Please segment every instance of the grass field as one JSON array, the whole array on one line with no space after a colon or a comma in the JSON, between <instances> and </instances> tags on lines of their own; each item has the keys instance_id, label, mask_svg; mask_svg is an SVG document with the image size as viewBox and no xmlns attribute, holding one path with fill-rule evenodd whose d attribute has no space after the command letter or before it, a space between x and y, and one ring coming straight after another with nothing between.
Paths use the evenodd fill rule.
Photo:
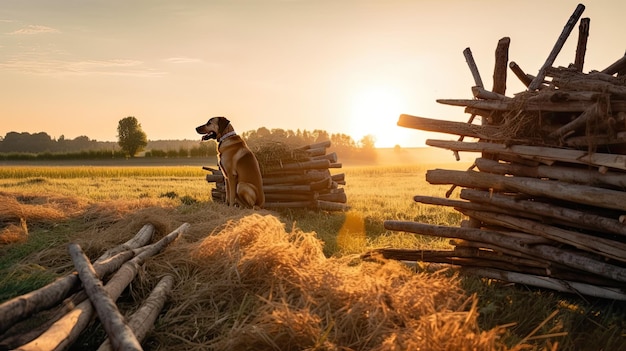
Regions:
<instances>
[{"instance_id":1,"label":"grass field","mask_svg":"<svg viewBox=\"0 0 626 351\"><path fill-rule=\"evenodd\" d=\"M200 240L230 222L251 215L251 211L234 209L212 203L210 196L211 185L203 180L206 173L198 165L181 166L43 166L24 165L0 167L0 219L4 227L0 229L0 272L0 302L43 285L73 268L65 252L65 243L83 240L87 252L94 256L122 241L119 236L134 230L144 221L154 221L163 232L184 220L192 225L188 241ZM413 203L412 197L417 194L443 197L449 186L430 186L424 179L425 171L435 168L466 169L466 163L401 166L352 166L337 170L346 174L346 190L350 210L344 213L330 213L305 210L261 211L279 218L285 227L313 233L321 242L324 256L336 259L353 259L369 249L386 246L423 249L448 247L448 240L386 231L382 221L390 219L411 220L426 223L457 226L463 218L452 209ZM618 350L626 345L626 304L611 301L592 300L472 277L459 279L466 296L476 295L477 323L484 332L506 324L502 341L512 349ZM106 238L93 239L96 233L109 233Z\"/></svg>"}]
</instances>

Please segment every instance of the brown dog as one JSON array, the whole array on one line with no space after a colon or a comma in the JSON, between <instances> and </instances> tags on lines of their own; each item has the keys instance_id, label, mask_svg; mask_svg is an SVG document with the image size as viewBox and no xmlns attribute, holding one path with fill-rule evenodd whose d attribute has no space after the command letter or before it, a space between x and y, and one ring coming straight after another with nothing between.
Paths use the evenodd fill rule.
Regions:
<instances>
[{"instance_id":1,"label":"brown dog","mask_svg":"<svg viewBox=\"0 0 626 351\"><path fill-rule=\"evenodd\" d=\"M238 205L251 208L258 208L262 207L265 201L262 178L258 161L243 139L235 133L234 129L229 120L224 117L212 117L207 123L196 128L197 133L203 134L202 140L216 139L218 142L218 159L220 168L225 178L227 202L228 206Z\"/></svg>"}]
</instances>

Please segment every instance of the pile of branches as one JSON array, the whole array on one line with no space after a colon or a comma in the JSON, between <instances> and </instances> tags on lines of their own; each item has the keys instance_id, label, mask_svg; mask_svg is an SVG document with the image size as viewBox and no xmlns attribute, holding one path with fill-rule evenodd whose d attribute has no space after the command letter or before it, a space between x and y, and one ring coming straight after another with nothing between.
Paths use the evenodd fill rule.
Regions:
<instances>
[{"instance_id":1,"label":"pile of branches","mask_svg":"<svg viewBox=\"0 0 626 351\"><path fill-rule=\"evenodd\" d=\"M626 55L601 71L582 72L590 21L587 17L580 20L578 43L575 62L565 69L552 67L555 58L584 10L584 5L578 5L545 63L536 76L525 74L515 62L508 63L509 38L502 38L497 45L493 90L485 90L469 49L464 52L475 82L473 100L437 100L444 104L465 106L465 111L472 116L467 124L402 115L398 122L399 126L458 135L458 141L426 140L427 145L452 150L458 159L458 152L477 152L482 154L467 171L436 169L427 171L426 180L431 184L452 184L445 198L415 196L415 202L452 207L466 216L460 227L440 226L407 221L384 221L385 229L450 238L454 249L446 251L379 250L385 257L406 260L447 263L461 266L463 271L485 277L583 295L625 300L626 266L626 156L622 151L626 145ZM511 98L505 95L507 65L528 88ZM462 188L458 199L449 199L455 188ZM481 116L482 125L473 124L474 116ZM464 137L472 137L477 141L465 142Z\"/></svg>"},{"instance_id":2,"label":"pile of branches","mask_svg":"<svg viewBox=\"0 0 626 351\"><path fill-rule=\"evenodd\" d=\"M142 350L141 342L155 322L174 283L174 276L165 275L138 309L126 320L120 312L115 302L134 279L146 260L160 252L184 232L190 225L186 223L153 244L148 244L152 239L155 229L153 225L147 224L129 241L107 251L92 264L79 245L74 243L67 245L76 271L61 278L39 289L3 302L0 306L0 349L33 350L65 350L77 341L79 337L97 316L108 337L97 350Z\"/></svg>"},{"instance_id":3,"label":"pile of branches","mask_svg":"<svg viewBox=\"0 0 626 351\"><path fill-rule=\"evenodd\" d=\"M321 142L294 148L279 142L270 142L260 145L250 146L259 163L261 170L265 200L264 208L272 209L281 208L306 208L330 211L343 211L347 209L347 197L341 185L346 185L344 173L331 174L330 168L342 168L342 164L337 162L336 152L328 153L327 148L331 145L330 141ZM225 181L221 169L215 169L208 167L202 167L211 173L206 175L206 182L215 183L215 188L210 192L214 201L226 203Z\"/></svg>"}]
</instances>

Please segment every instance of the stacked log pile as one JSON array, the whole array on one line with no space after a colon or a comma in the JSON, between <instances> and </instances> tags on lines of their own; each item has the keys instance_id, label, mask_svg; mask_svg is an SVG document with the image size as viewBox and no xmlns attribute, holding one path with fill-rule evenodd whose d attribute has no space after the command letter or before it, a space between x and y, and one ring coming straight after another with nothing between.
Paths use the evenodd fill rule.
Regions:
<instances>
[{"instance_id":1,"label":"stacked log pile","mask_svg":"<svg viewBox=\"0 0 626 351\"><path fill-rule=\"evenodd\" d=\"M436 169L427 171L426 180L431 184L450 184L451 188L444 198L416 196L414 200L420 203L452 207L466 216L460 227L441 226L407 221L384 221L385 229L450 238L454 249L445 251L377 250L378 254L394 259L458 264L463 271L484 277L583 295L626 300L626 154L626 55L601 71L582 72L590 21L587 17L580 20L578 45L574 64L556 69L552 64L565 40L581 16L584 6L580 4L567 23L547 61L536 76L525 74L515 62L508 63L508 38L501 39L497 46L493 89L489 91L484 88L469 49L464 52L475 82L472 100L437 100L441 103L465 107L465 112L471 115L467 124L405 115L400 116L398 126L457 135L458 140L427 140L426 145L452 150L458 161L458 152L482 153L467 171ZM512 97L505 96L507 64L528 89ZM461 188L458 200L449 198L454 188ZM472 123L476 115L482 118L482 125Z\"/></svg>"},{"instance_id":2,"label":"stacked log pile","mask_svg":"<svg viewBox=\"0 0 626 351\"><path fill-rule=\"evenodd\" d=\"M32 292L14 298L5 302L0 305L0 349L23 350L64 350L71 346L97 315L109 338L97 350L141 350L141 342L156 320L174 283L172 275L163 277L137 311L127 321L120 313L114 302L135 278L146 259L157 254L178 237L188 228L189 224L185 223L178 228L155 243L150 244L155 228L150 224L145 225L131 240L106 252L92 264L77 244L69 244L68 249L76 271ZM33 320L42 322L34 327ZM106 285L102 282L106 276Z\"/></svg>"},{"instance_id":3,"label":"stacked log pile","mask_svg":"<svg viewBox=\"0 0 626 351\"><path fill-rule=\"evenodd\" d=\"M263 188L265 196L265 203L264 208L272 209L281 208L306 208L330 211L343 211L347 209L347 197L342 186L346 184L344 173L331 174L330 169L343 167L338 163L336 152L328 153L327 149L331 145L330 141L321 142L291 149L286 145L278 143L256 147L251 147L260 164L263 181ZM211 173L206 175L206 182L215 183L215 187L211 193L214 201L226 203L225 182L221 169L215 169L208 167L202 167Z\"/></svg>"}]
</instances>

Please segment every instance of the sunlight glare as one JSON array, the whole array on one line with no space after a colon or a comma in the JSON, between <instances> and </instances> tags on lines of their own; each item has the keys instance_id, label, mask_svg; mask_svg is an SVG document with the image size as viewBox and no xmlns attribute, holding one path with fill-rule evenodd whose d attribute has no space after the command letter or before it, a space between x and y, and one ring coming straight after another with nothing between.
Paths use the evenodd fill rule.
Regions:
<instances>
[{"instance_id":1,"label":"sunlight glare","mask_svg":"<svg viewBox=\"0 0 626 351\"><path fill-rule=\"evenodd\" d=\"M389 87L380 85L382 86L372 86L357 92L353 97L351 103L351 115L349 128L350 134L357 143L366 135L372 135L375 139L375 146L378 148L388 148L407 143L404 139L406 134L401 131L402 128L396 125L399 116L407 107L406 99L396 91Z\"/></svg>"}]
</instances>

